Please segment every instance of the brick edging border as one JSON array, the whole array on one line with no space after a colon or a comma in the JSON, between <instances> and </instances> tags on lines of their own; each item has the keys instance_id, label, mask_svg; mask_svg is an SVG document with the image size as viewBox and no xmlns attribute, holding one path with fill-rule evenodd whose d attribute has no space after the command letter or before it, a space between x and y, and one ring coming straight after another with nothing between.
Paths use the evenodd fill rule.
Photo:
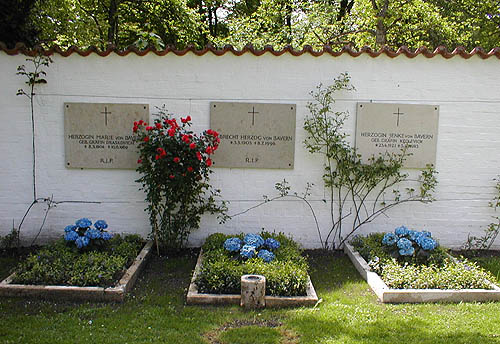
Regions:
<instances>
[{"instance_id":1,"label":"brick edging border","mask_svg":"<svg viewBox=\"0 0 500 344\"><path fill-rule=\"evenodd\" d=\"M224 304L239 305L240 303L241 295L235 294L209 294L199 293L195 281L200 272L203 259L203 251L201 251L198 257L197 263L190 284L187 295L187 304L192 305L203 305L214 304L219 305ZM278 296L270 296L266 295L265 298L266 307L284 307L307 306L314 306L318 302L318 298L312 283L308 275L308 282L306 291L307 295L303 296L282 297Z\"/></svg>"},{"instance_id":2,"label":"brick edging border","mask_svg":"<svg viewBox=\"0 0 500 344\"><path fill-rule=\"evenodd\" d=\"M448 290L434 289L390 289L375 272L372 272L367 263L361 256L350 244L344 244L344 251L349 257L357 270L366 281L382 303L416 303L439 302L477 302L500 301L500 288L496 285L490 282L494 290L478 289Z\"/></svg>"},{"instance_id":3,"label":"brick edging border","mask_svg":"<svg viewBox=\"0 0 500 344\"><path fill-rule=\"evenodd\" d=\"M0 283L0 296L15 297L25 297L49 299L66 299L84 301L104 301L123 302L126 294L131 290L139 274L143 269L152 249L152 242L147 242L142 249L130 267L126 270L124 274L117 284L113 287L108 288L98 287L57 286L49 285L31 285L11 284L14 274L9 276Z\"/></svg>"}]
</instances>

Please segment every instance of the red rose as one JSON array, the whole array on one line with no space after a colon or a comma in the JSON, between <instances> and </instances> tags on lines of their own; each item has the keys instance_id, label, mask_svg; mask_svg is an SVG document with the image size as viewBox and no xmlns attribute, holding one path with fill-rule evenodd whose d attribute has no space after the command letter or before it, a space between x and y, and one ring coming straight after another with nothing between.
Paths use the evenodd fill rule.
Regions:
<instances>
[{"instance_id":1,"label":"red rose","mask_svg":"<svg viewBox=\"0 0 500 344\"><path fill-rule=\"evenodd\" d=\"M145 121L141 120L138 122L138 125L142 125L144 122Z\"/></svg>"},{"instance_id":2,"label":"red rose","mask_svg":"<svg viewBox=\"0 0 500 344\"><path fill-rule=\"evenodd\" d=\"M191 121L191 116L188 115L186 118L186 121L189 121L187 122Z\"/></svg>"},{"instance_id":3,"label":"red rose","mask_svg":"<svg viewBox=\"0 0 500 344\"><path fill-rule=\"evenodd\" d=\"M218 137L219 135L219 133L215 131L213 131L213 135L214 137Z\"/></svg>"},{"instance_id":4,"label":"red rose","mask_svg":"<svg viewBox=\"0 0 500 344\"><path fill-rule=\"evenodd\" d=\"M179 163L180 162L180 158L179 157L176 157L172 160L176 163Z\"/></svg>"},{"instance_id":5,"label":"red rose","mask_svg":"<svg viewBox=\"0 0 500 344\"><path fill-rule=\"evenodd\" d=\"M190 165L187 169L188 172L192 172L193 170L193 169Z\"/></svg>"},{"instance_id":6,"label":"red rose","mask_svg":"<svg viewBox=\"0 0 500 344\"><path fill-rule=\"evenodd\" d=\"M136 121L134 121L134 126L138 126L138 122Z\"/></svg>"},{"instance_id":7,"label":"red rose","mask_svg":"<svg viewBox=\"0 0 500 344\"><path fill-rule=\"evenodd\" d=\"M155 160L159 160L160 158L159 154L158 156L157 154L155 157Z\"/></svg>"},{"instance_id":8,"label":"red rose","mask_svg":"<svg viewBox=\"0 0 500 344\"><path fill-rule=\"evenodd\" d=\"M138 159L137 162L139 164L141 164L142 163L142 159Z\"/></svg>"},{"instance_id":9,"label":"red rose","mask_svg":"<svg viewBox=\"0 0 500 344\"><path fill-rule=\"evenodd\" d=\"M195 143L191 143L189 147L191 148L189 149L195 149L196 148L196 144Z\"/></svg>"},{"instance_id":10,"label":"red rose","mask_svg":"<svg viewBox=\"0 0 500 344\"><path fill-rule=\"evenodd\" d=\"M198 151L197 150L196 154L199 161L203 160L202 159L202 156L200 152Z\"/></svg>"},{"instance_id":11,"label":"red rose","mask_svg":"<svg viewBox=\"0 0 500 344\"><path fill-rule=\"evenodd\" d=\"M209 135L212 135L213 133L214 132L210 129L209 129L205 132Z\"/></svg>"},{"instance_id":12,"label":"red rose","mask_svg":"<svg viewBox=\"0 0 500 344\"><path fill-rule=\"evenodd\" d=\"M158 121L155 125L157 129L161 129L162 128L162 124L159 122Z\"/></svg>"},{"instance_id":13,"label":"red rose","mask_svg":"<svg viewBox=\"0 0 500 344\"><path fill-rule=\"evenodd\" d=\"M150 139L149 136L145 136L147 137L144 137L144 142L149 142Z\"/></svg>"},{"instance_id":14,"label":"red rose","mask_svg":"<svg viewBox=\"0 0 500 344\"><path fill-rule=\"evenodd\" d=\"M150 131L154 128L151 126L147 126L146 129L146 131Z\"/></svg>"},{"instance_id":15,"label":"red rose","mask_svg":"<svg viewBox=\"0 0 500 344\"><path fill-rule=\"evenodd\" d=\"M212 147L209 146L207 147L205 152L208 154L212 154L213 150L212 151Z\"/></svg>"},{"instance_id":16,"label":"red rose","mask_svg":"<svg viewBox=\"0 0 500 344\"><path fill-rule=\"evenodd\" d=\"M174 179L174 175L169 175L170 180L171 179Z\"/></svg>"},{"instance_id":17,"label":"red rose","mask_svg":"<svg viewBox=\"0 0 500 344\"><path fill-rule=\"evenodd\" d=\"M136 133L138 129L138 127L136 126L133 127L133 132Z\"/></svg>"},{"instance_id":18,"label":"red rose","mask_svg":"<svg viewBox=\"0 0 500 344\"><path fill-rule=\"evenodd\" d=\"M209 157L206 161L206 164L209 168L212 164L212 162L210 158Z\"/></svg>"}]
</instances>

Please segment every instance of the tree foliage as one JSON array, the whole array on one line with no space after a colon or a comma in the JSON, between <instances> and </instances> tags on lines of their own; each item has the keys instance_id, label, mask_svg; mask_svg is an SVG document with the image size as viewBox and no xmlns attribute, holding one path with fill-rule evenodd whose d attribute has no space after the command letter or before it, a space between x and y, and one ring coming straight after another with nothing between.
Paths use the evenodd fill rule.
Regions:
<instances>
[{"instance_id":1,"label":"tree foliage","mask_svg":"<svg viewBox=\"0 0 500 344\"><path fill-rule=\"evenodd\" d=\"M85 47L93 45L104 49L109 43L121 48L134 44L141 48L153 46L160 50L169 45L182 49L190 44L200 48L208 44L221 45L230 44L239 48L249 43L260 48L268 44L278 48L288 45L298 48L308 45L318 48L327 45L338 47L348 45L358 49L366 45L376 48L387 46L395 49L403 45L413 48L424 46L431 48L444 45L451 49L457 46L465 46L468 50L478 46L489 49L500 45L500 0L473 1L469 0L288 0L53 0L0 0L4 4L0 13L0 40L10 45L20 41L32 46L36 44L57 44L63 47L74 45Z\"/></svg>"}]
</instances>

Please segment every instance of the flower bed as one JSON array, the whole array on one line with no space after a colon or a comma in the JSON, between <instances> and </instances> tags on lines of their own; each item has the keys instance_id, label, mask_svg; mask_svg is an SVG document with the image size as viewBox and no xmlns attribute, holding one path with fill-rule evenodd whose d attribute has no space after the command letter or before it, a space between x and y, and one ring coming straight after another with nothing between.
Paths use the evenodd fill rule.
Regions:
<instances>
[{"instance_id":1,"label":"flower bed","mask_svg":"<svg viewBox=\"0 0 500 344\"><path fill-rule=\"evenodd\" d=\"M352 240L350 245L345 245L345 250L358 270L367 281L382 302L396 302L473 301L500 300L500 288L492 284L493 276L475 264L464 259L460 261L455 260L432 238L430 233L409 230L404 227L398 227L394 233L377 233L371 234L366 237L357 237Z\"/></svg>"},{"instance_id":2,"label":"flower bed","mask_svg":"<svg viewBox=\"0 0 500 344\"><path fill-rule=\"evenodd\" d=\"M282 234L272 234L264 232L260 235L240 235L233 237L218 233L210 236L203 246L188 294L188 303L228 303L239 304L241 289L241 276L249 274L262 275L266 277L266 306L303 305L314 305L318 300L308 275L308 265L298 246L294 241Z\"/></svg>"},{"instance_id":3,"label":"flower bed","mask_svg":"<svg viewBox=\"0 0 500 344\"><path fill-rule=\"evenodd\" d=\"M31 254L15 268L13 274L0 284L0 295L13 296L19 295L49 297L58 297L65 296L78 299L110 300L119 301L123 300L124 294L130 289L150 250L151 244L145 245L143 240L137 235L130 235L123 237L106 232L107 224L101 220L96 222L92 229L90 219L80 219L74 225L66 226L64 238Z\"/></svg>"}]
</instances>

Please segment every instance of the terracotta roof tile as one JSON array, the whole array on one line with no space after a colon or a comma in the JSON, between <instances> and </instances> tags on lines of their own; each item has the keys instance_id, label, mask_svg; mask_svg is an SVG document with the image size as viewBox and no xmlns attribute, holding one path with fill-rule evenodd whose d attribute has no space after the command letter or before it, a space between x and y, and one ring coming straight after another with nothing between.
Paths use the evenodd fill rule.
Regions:
<instances>
[{"instance_id":1,"label":"terracotta roof tile","mask_svg":"<svg viewBox=\"0 0 500 344\"><path fill-rule=\"evenodd\" d=\"M13 49L8 49L4 43L0 42L0 51L4 51L9 55L13 55L22 54L32 56L39 52L45 55L51 55L58 54L65 57L72 55L73 53L83 56L87 56L93 53L103 57L107 56L114 53L120 56L125 56L132 53L141 56L151 53L161 56L171 53L180 56L182 56L190 52L199 56L205 55L209 52L217 56L221 56L228 53L238 56L248 53L258 56L269 53L275 56L280 56L287 53L296 56L300 56L304 54L309 54L316 57L324 54L328 54L335 57L345 54L355 57L366 54L372 57L377 57L381 55L385 55L392 58L403 55L409 58L413 58L420 55L430 58L439 55L447 59L457 56L467 59L475 55L483 59L495 56L500 60L500 47L497 47L487 52L478 46L469 52L464 47L458 47L451 52L441 45L432 51L425 47L419 48L413 51L404 46L395 51L387 47L378 50L374 50L369 47L363 47L359 51L347 46L335 51L331 46L325 46L319 50L315 50L310 46L305 46L300 50L295 50L290 46L286 46L280 50L276 50L271 46L267 45L262 49L257 49L250 45L246 45L242 50L237 50L233 46L227 45L222 48L216 48L212 46L208 46L203 49L197 49L192 46L180 50L172 47L168 47L163 50L157 50L153 48L149 48L142 50L134 46L121 50L111 45L108 46L106 50L100 50L95 47L91 47L84 49L72 46L67 49L63 49L57 46L45 50L38 48L31 49L20 43L18 43Z\"/></svg>"}]
</instances>

